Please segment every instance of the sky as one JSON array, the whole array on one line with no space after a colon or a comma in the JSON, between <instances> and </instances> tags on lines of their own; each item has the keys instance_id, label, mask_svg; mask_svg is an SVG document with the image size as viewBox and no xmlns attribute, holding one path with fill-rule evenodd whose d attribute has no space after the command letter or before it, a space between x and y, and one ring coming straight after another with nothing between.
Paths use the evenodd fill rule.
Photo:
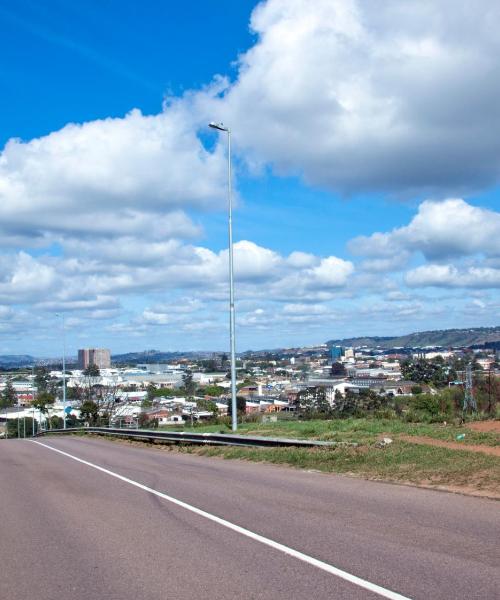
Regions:
<instances>
[{"instance_id":1,"label":"sky","mask_svg":"<svg viewBox=\"0 0 500 600\"><path fill-rule=\"evenodd\" d=\"M494 0L459 2L455 0L301 0L156 2L152 0L0 1L0 354L61 355L64 337L68 355L83 347L108 347L115 353L143 350L227 350L228 341L227 136L208 128L209 121L222 122L231 129L237 350L313 345L331 339L364 335L396 335L425 330L499 325L500 303L500 5Z\"/></svg>"}]
</instances>

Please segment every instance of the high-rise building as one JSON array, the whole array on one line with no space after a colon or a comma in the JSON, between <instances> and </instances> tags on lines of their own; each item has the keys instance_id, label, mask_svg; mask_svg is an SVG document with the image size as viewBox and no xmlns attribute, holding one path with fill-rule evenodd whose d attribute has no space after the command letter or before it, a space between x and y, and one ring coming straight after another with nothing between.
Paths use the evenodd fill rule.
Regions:
<instances>
[{"instance_id":1,"label":"high-rise building","mask_svg":"<svg viewBox=\"0 0 500 600\"><path fill-rule=\"evenodd\" d=\"M332 346L330 349L330 355L332 362L335 362L339 360L342 356L343 352L343 348L340 346Z\"/></svg>"},{"instance_id":2,"label":"high-rise building","mask_svg":"<svg viewBox=\"0 0 500 600\"><path fill-rule=\"evenodd\" d=\"M94 365L101 369L110 368L111 364L110 353L109 349L95 348L91 348L87 349L78 349L78 362L79 368L83 370Z\"/></svg>"}]
</instances>

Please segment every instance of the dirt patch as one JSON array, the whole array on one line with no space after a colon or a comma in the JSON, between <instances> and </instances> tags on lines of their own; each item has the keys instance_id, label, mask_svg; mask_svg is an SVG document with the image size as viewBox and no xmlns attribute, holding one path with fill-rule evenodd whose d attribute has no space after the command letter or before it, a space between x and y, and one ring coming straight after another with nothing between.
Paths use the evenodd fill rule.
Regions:
<instances>
[{"instance_id":1,"label":"dirt patch","mask_svg":"<svg viewBox=\"0 0 500 600\"><path fill-rule=\"evenodd\" d=\"M398 439L411 443L420 444L451 449L454 450L462 450L481 453L500 457L500 447L492 447L481 445L470 445L458 442L446 441L423 436L417 436L399 435Z\"/></svg>"},{"instance_id":2,"label":"dirt patch","mask_svg":"<svg viewBox=\"0 0 500 600\"><path fill-rule=\"evenodd\" d=\"M496 420L494 421L479 421L468 424L467 427L472 430L479 432L496 433L500 434L500 420Z\"/></svg>"}]
</instances>

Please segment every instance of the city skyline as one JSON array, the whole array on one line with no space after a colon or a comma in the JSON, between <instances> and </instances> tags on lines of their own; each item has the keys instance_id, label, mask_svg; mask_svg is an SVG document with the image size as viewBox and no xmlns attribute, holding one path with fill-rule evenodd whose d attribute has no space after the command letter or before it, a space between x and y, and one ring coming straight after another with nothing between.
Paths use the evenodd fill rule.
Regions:
<instances>
[{"instance_id":1,"label":"city skyline","mask_svg":"<svg viewBox=\"0 0 500 600\"><path fill-rule=\"evenodd\" d=\"M25 2L0 7L0 60L5 76L2 89L6 110L0 124L0 354L60 355L63 341L58 313L64 313L68 356L89 345L108 348L114 353L149 347L184 351L228 348L225 142L207 128L212 119L231 125L234 147L237 350L305 345L356 335L395 335L425 330L497 325L500 312L500 204L498 195L500 96L497 35L482 15L499 16L495 3L482 0L481 9L455 5L450 19L448 2L408 2L401 11L390 1L375 10L368 2L281 0L172 7L145 1L139 11L133 2L63 6L53 0L41 11Z\"/></svg>"}]
</instances>

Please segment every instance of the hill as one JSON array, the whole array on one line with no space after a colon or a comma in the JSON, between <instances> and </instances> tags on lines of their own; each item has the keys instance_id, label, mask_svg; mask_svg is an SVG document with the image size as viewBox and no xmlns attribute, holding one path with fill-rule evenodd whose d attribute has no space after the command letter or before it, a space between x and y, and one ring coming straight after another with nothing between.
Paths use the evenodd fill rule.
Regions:
<instances>
[{"instance_id":1,"label":"hill","mask_svg":"<svg viewBox=\"0 0 500 600\"><path fill-rule=\"evenodd\" d=\"M185 358L189 359L210 357L213 353L209 352L201 352L189 351L185 352L173 351L147 350L146 351L132 352L121 354L113 354L111 358L114 365L152 364Z\"/></svg>"},{"instance_id":2,"label":"hill","mask_svg":"<svg viewBox=\"0 0 500 600\"><path fill-rule=\"evenodd\" d=\"M500 347L500 327L482 328L435 330L413 333L401 336L389 336L358 337L330 340L326 343L329 347L337 345L358 347L363 346L386 349L404 347L420 348L425 347L483 347L488 345L492 347Z\"/></svg>"},{"instance_id":3,"label":"hill","mask_svg":"<svg viewBox=\"0 0 500 600\"><path fill-rule=\"evenodd\" d=\"M6 369L13 368L26 367L30 367L35 364L36 360L33 356L27 355L0 355L0 368Z\"/></svg>"}]
</instances>

